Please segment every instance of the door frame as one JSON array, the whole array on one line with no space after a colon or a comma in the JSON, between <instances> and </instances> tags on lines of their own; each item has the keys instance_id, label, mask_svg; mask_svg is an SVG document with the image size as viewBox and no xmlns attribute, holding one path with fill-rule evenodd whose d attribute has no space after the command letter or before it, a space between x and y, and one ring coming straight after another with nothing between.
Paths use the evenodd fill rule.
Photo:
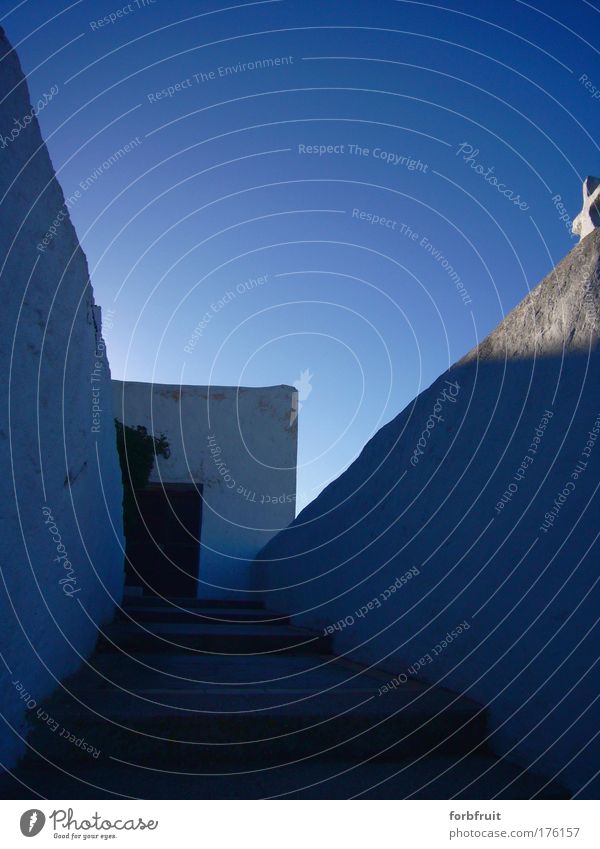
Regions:
<instances>
[{"instance_id":1,"label":"door frame","mask_svg":"<svg viewBox=\"0 0 600 849\"><path fill-rule=\"evenodd\" d=\"M195 541L183 524L181 530L182 536L190 541L190 546L197 547L197 554L194 578L196 585L196 594L189 597L197 597L197 590L200 572L201 548L203 509L203 486L200 482L192 483L166 482L151 482L142 488L134 491L136 506L139 504L138 497L144 493L164 493L165 499L170 501L169 493L193 493L198 496L198 535ZM126 541L126 574L142 586L144 595L158 594L159 589L155 588L154 594L144 579L144 571L143 564L135 562L138 557L142 557L144 545L143 538L146 537L145 545L151 545L156 549L158 542L155 534L145 523L142 510L138 508L139 521L143 523L139 539ZM171 510L176 521L182 524L170 504L167 509ZM168 596L168 591L161 593ZM171 595L177 595L174 591ZM171 568L175 568L171 563Z\"/></svg>"}]
</instances>

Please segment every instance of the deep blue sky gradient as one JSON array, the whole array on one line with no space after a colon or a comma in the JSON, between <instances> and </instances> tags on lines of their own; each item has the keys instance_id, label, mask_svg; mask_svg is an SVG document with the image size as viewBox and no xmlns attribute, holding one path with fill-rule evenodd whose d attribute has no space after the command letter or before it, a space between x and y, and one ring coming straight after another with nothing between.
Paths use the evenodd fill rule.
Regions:
<instances>
[{"instance_id":1,"label":"deep blue sky gradient","mask_svg":"<svg viewBox=\"0 0 600 849\"><path fill-rule=\"evenodd\" d=\"M590 2L447 2L309 2L298 0L246 4L156 0L99 29L90 23L128 5L110 0L75 3L27 1L19 5L1 2L0 22L18 51L34 100L57 83L60 92L38 118L66 196L116 151L136 137L140 141L75 199L70 211L88 259L97 301L114 316L106 330L113 377L166 382L261 385L293 383L308 369L311 389L300 412L299 506L304 504L350 463L371 435L499 322L575 243L551 199L559 193L572 217L580 210L582 178L600 171L598 151L600 101L580 81L582 73L600 90L597 38L600 13ZM461 142L479 150L477 159L530 207L521 210L456 154ZM292 63L219 77L218 67L277 57L293 57ZM465 303L446 269L421 244L424 237L458 273L471 302ZM412 171L374 156L376 150L420 160L427 169ZM320 156L299 153L299 145L344 145L344 151ZM352 217L354 208L388 218L395 226L385 227ZM193 82L173 96L151 102L149 95L188 79ZM263 284L238 292L238 283L267 275ZM191 354L184 347L208 314ZM213 71L216 79L197 83L192 75ZM365 156L351 152L350 144L369 149Z\"/></svg>"}]
</instances>

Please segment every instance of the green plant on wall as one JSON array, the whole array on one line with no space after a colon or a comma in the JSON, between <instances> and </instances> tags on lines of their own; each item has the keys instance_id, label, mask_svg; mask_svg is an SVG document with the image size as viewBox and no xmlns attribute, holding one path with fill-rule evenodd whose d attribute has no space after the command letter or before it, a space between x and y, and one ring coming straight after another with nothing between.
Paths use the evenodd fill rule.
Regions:
<instances>
[{"instance_id":1,"label":"green plant on wall","mask_svg":"<svg viewBox=\"0 0 600 849\"><path fill-rule=\"evenodd\" d=\"M169 442L163 433L158 438L149 433L145 427L140 425L134 427L122 424L115 418L117 445L121 469L124 494L123 503L123 515L125 538L129 537L139 518L135 497L135 491L144 488L147 484L157 456L169 457L170 451Z\"/></svg>"}]
</instances>

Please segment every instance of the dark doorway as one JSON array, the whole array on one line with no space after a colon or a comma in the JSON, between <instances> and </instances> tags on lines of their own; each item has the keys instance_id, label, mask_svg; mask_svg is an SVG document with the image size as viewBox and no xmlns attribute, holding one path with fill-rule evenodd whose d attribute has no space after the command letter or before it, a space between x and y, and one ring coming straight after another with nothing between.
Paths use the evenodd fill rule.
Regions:
<instances>
[{"instance_id":1,"label":"dark doorway","mask_svg":"<svg viewBox=\"0 0 600 849\"><path fill-rule=\"evenodd\" d=\"M136 490L137 516L126 542L128 583L142 584L144 594L159 594L169 596L197 596L199 567L201 518L202 508L201 487L192 485L151 485L141 490Z\"/></svg>"}]
</instances>

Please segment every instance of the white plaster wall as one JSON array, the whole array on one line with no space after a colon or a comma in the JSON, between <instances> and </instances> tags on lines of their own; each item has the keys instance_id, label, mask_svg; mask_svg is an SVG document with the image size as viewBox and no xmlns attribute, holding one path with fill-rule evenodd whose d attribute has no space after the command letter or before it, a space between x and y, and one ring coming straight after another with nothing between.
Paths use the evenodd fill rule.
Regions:
<instances>
[{"instance_id":1,"label":"white plaster wall","mask_svg":"<svg viewBox=\"0 0 600 849\"><path fill-rule=\"evenodd\" d=\"M409 674L466 694L490 708L493 748L518 763L560 781L588 798L598 798L600 754L598 683L600 588L598 526L600 459L600 340L600 229L572 250L570 254L476 351L438 379L367 444L359 458L262 551L255 569L269 607L295 615L298 624L332 630L336 651L389 670L390 675ZM455 401L444 401L421 454L413 454L438 400L455 380L460 387ZM522 476L518 471L547 409L552 413L535 457ZM568 483L574 483L550 531L541 530L545 517ZM436 654L441 639L467 619L469 627ZM517 474L518 490L498 512L495 507ZM388 588L415 566L420 572L391 594ZM573 479L581 459L588 465Z\"/></svg>"},{"instance_id":2,"label":"white plaster wall","mask_svg":"<svg viewBox=\"0 0 600 849\"><path fill-rule=\"evenodd\" d=\"M35 119L0 151L0 283L3 304L0 313L1 412L0 433L0 566L0 710L3 720L0 732L0 763L9 768L23 751L28 722L35 722L35 710L28 710L14 683L19 681L34 703L49 693L91 653L97 637L96 625L110 619L115 603L121 600L123 580L122 527L122 490L111 405L110 372L99 329L86 260L67 214L45 253L36 249L65 202ZM0 132L4 138L33 109L17 57L2 32L0 40ZM99 362L98 399L101 410L94 426L90 377Z\"/></svg>"},{"instance_id":3,"label":"white plaster wall","mask_svg":"<svg viewBox=\"0 0 600 849\"><path fill-rule=\"evenodd\" d=\"M295 515L297 444L297 424L292 413L297 393L293 386L278 386L265 388L182 386L113 380L114 407L120 420L131 426L144 425L153 435L166 434L171 450L169 459L158 457L150 481L169 483L202 483L203 491L199 596L223 598L254 590L250 565L257 553L275 533L288 525Z\"/></svg>"}]
</instances>

